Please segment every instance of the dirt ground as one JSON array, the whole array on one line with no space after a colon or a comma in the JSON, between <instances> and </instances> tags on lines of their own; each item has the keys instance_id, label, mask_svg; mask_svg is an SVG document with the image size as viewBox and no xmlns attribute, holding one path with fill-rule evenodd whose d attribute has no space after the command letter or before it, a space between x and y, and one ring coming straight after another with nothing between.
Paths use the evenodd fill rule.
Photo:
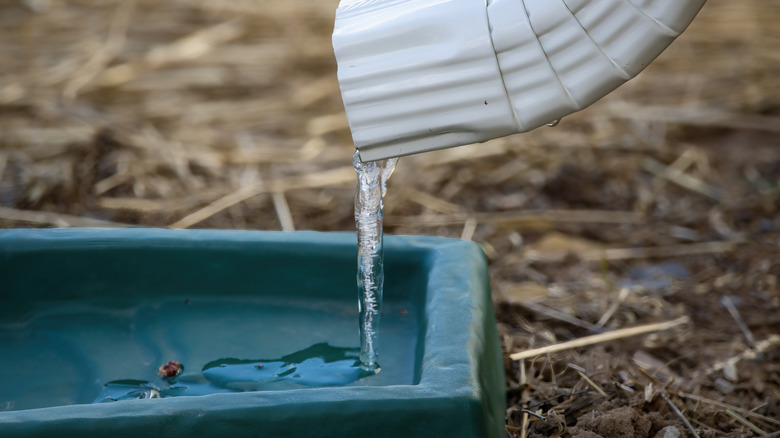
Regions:
<instances>
[{"instance_id":1,"label":"dirt ground","mask_svg":"<svg viewBox=\"0 0 780 438\"><path fill-rule=\"evenodd\" d=\"M481 243L489 259L500 332L506 355L509 436L614 437L735 437L780 436L780 132L780 0L709 0L690 28L640 76L590 108L564 119L559 125L482 144L402 158L385 202L386 232L459 237ZM353 149L340 98L329 36L337 1L183 0L11 0L0 3L0 227L99 226L137 225L182 228L353 230L354 175L350 162ZM585 346L514 360L509 355L602 333L668 322L665 328Z\"/></svg>"}]
</instances>

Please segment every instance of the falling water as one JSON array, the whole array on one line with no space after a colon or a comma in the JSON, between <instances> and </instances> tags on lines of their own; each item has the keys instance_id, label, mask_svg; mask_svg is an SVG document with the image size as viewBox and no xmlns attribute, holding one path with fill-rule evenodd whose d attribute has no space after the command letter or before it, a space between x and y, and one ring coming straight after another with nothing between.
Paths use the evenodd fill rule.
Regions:
<instances>
[{"instance_id":1,"label":"falling water","mask_svg":"<svg viewBox=\"0 0 780 438\"><path fill-rule=\"evenodd\" d=\"M387 189L387 183L397 163L397 158L380 161L363 163L357 151L353 157L353 164L357 172L358 186L355 201L355 215L358 243L358 270L357 279L359 299L359 323L361 347L360 356L361 365L365 370L377 372L379 368L377 361L378 356L377 343L382 301L384 275L383 268L383 239L382 235L383 207L383 198Z\"/></svg>"}]
</instances>

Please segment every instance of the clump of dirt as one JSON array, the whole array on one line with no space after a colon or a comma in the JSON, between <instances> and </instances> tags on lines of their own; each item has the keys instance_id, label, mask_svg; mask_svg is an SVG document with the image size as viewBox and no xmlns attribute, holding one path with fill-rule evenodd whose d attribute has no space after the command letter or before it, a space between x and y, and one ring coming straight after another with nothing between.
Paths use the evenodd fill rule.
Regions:
<instances>
[{"instance_id":1,"label":"clump of dirt","mask_svg":"<svg viewBox=\"0 0 780 438\"><path fill-rule=\"evenodd\" d=\"M572 434L575 435L584 431L590 431L604 437L640 437L651 436L651 431L653 424L649 417L649 415L630 407L621 407L615 408L609 404L593 410L578 418L576 425L572 429Z\"/></svg>"}]
</instances>

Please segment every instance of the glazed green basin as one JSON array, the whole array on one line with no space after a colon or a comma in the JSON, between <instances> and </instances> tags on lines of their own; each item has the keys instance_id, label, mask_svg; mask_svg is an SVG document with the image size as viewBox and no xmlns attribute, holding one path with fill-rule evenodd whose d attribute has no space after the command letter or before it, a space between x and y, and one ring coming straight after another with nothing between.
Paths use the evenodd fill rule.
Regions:
<instances>
[{"instance_id":1,"label":"glazed green basin","mask_svg":"<svg viewBox=\"0 0 780 438\"><path fill-rule=\"evenodd\" d=\"M381 371L375 375L354 374L358 342L355 235L345 233L137 229L0 229L0 436L154 436L405 437L503 437L505 404L503 363L495 325L484 255L477 245L457 240L428 237L385 236L386 284L379 345ZM174 360L183 364L183 373L168 379L156 375L161 365Z\"/></svg>"}]
</instances>

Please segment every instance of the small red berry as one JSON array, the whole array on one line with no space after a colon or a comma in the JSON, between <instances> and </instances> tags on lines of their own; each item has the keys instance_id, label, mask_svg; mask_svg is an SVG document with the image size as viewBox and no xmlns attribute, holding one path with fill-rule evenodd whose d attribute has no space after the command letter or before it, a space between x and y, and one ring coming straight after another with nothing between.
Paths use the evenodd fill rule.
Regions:
<instances>
[{"instance_id":1,"label":"small red berry","mask_svg":"<svg viewBox=\"0 0 780 438\"><path fill-rule=\"evenodd\" d=\"M166 378L174 377L181 373L183 369L182 365L177 361L169 361L169 362L160 366L156 374L161 377Z\"/></svg>"}]
</instances>

